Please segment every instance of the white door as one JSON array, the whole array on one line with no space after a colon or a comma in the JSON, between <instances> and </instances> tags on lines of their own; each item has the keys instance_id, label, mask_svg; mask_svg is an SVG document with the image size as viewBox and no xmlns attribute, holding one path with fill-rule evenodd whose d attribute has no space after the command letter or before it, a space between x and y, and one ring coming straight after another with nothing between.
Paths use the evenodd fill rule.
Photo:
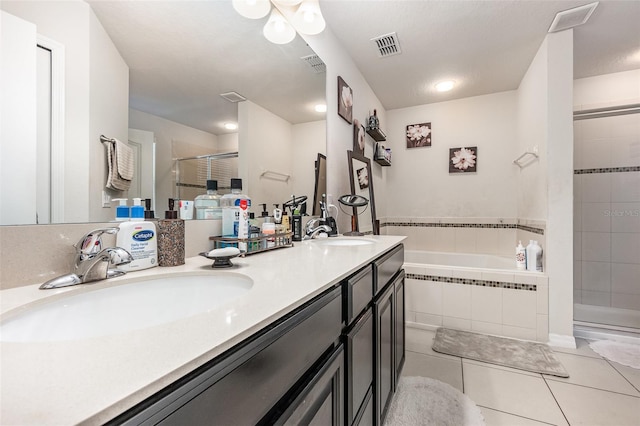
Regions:
<instances>
[{"instance_id":1,"label":"white door","mask_svg":"<svg viewBox=\"0 0 640 426\"><path fill-rule=\"evenodd\" d=\"M128 194L128 198L143 198L141 199L152 198L151 210L155 210L156 195L155 190L155 138L153 132L146 131L135 129L129 129L128 134L128 144L134 151L136 168Z\"/></svg>"}]
</instances>

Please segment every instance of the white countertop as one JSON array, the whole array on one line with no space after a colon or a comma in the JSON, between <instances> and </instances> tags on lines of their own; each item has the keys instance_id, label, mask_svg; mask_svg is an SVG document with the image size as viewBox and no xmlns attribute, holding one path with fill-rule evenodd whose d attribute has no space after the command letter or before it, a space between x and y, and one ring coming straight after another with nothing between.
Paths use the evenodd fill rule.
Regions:
<instances>
[{"instance_id":1,"label":"white countertop","mask_svg":"<svg viewBox=\"0 0 640 426\"><path fill-rule=\"evenodd\" d=\"M208 312L166 324L120 334L70 341L21 343L0 342L0 424L103 424L246 338L283 315L304 303L404 240L402 236L367 236L374 244L354 246L329 246L317 241L298 242L294 247L233 259L234 267L225 271L244 274L254 280L252 289L237 299ZM129 273L124 277L57 290L38 290L38 284L0 291L1 315L29 303L41 303L46 298L63 293L85 292L145 277L202 272L214 274L221 273L210 268L212 261L202 257L187 258L185 265L169 268L156 268Z\"/></svg>"}]
</instances>

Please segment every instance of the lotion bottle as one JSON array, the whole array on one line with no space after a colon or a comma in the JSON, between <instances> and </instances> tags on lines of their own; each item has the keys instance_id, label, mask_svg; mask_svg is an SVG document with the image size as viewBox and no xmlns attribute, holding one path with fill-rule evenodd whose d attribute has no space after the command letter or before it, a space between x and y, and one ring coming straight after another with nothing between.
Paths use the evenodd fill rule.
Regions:
<instances>
[{"instance_id":1,"label":"lotion bottle","mask_svg":"<svg viewBox=\"0 0 640 426\"><path fill-rule=\"evenodd\" d=\"M122 222L119 226L120 229L116 237L116 245L125 249L132 255L133 261L128 264L119 265L118 268L127 271L133 271L145 269L158 266L157 253L156 225L151 221L143 221L144 209L140 206L140 211L131 212L136 215L140 214L142 218L137 216L128 221Z\"/></svg>"},{"instance_id":2,"label":"lotion bottle","mask_svg":"<svg viewBox=\"0 0 640 426\"><path fill-rule=\"evenodd\" d=\"M520 240L516 248L516 268L519 270L525 270L526 268L526 251L524 247L521 242Z\"/></svg>"}]
</instances>

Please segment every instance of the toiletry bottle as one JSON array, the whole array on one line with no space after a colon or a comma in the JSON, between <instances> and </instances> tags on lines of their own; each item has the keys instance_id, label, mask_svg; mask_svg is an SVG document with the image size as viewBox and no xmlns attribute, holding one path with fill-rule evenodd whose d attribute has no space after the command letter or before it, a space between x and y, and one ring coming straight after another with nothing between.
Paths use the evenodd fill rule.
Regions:
<instances>
[{"instance_id":1,"label":"toiletry bottle","mask_svg":"<svg viewBox=\"0 0 640 426\"><path fill-rule=\"evenodd\" d=\"M246 199L240 199L239 205L240 209L238 224L238 239L245 239L245 240L249 238L249 217L247 209L248 207ZM238 241L238 249L242 251L247 252L248 246L247 241Z\"/></svg>"},{"instance_id":2,"label":"toiletry bottle","mask_svg":"<svg viewBox=\"0 0 640 426\"><path fill-rule=\"evenodd\" d=\"M132 271L145 269L158 266L156 228L154 221L144 221L144 210L140 204L140 198L134 198L134 206L131 210L132 217L130 221L122 222L119 226L120 230L117 234L116 239L116 245L125 249L132 255L133 261L127 264L119 265L118 268L127 271Z\"/></svg>"},{"instance_id":3,"label":"toiletry bottle","mask_svg":"<svg viewBox=\"0 0 640 426\"><path fill-rule=\"evenodd\" d=\"M274 207L273 214L274 222L277 224L281 224L282 222L282 211L279 207L279 204L274 204L275 208Z\"/></svg>"},{"instance_id":4,"label":"toiletry bottle","mask_svg":"<svg viewBox=\"0 0 640 426\"><path fill-rule=\"evenodd\" d=\"M240 200L245 199L247 202L247 209L251 208L251 201L249 197L242 193L242 180L238 178L231 178L231 194L226 194L221 198L222 210L222 237L238 237L238 228L240 213Z\"/></svg>"},{"instance_id":5,"label":"toiletry bottle","mask_svg":"<svg viewBox=\"0 0 640 426\"><path fill-rule=\"evenodd\" d=\"M119 198L117 199L112 199L112 201L118 201L119 205L116 208L116 212L115 221L128 221L130 218L130 208L127 204L128 199L124 198Z\"/></svg>"},{"instance_id":6,"label":"toiletry bottle","mask_svg":"<svg viewBox=\"0 0 640 426\"><path fill-rule=\"evenodd\" d=\"M536 258L533 240L530 240L528 245L526 247L526 270L529 271L536 271Z\"/></svg>"},{"instance_id":7,"label":"toiletry bottle","mask_svg":"<svg viewBox=\"0 0 640 426\"><path fill-rule=\"evenodd\" d=\"M158 265L162 267L178 266L185 263L185 221L178 218L178 212L174 210L174 200L170 198L168 199L169 210L165 211L165 219L157 220L158 234Z\"/></svg>"},{"instance_id":8,"label":"toiletry bottle","mask_svg":"<svg viewBox=\"0 0 640 426\"><path fill-rule=\"evenodd\" d=\"M135 221L143 221L144 219L144 209L141 203L141 198L133 198L133 205L131 208L131 215L130 220Z\"/></svg>"},{"instance_id":9,"label":"toiletry bottle","mask_svg":"<svg viewBox=\"0 0 640 426\"><path fill-rule=\"evenodd\" d=\"M294 211L292 218L293 219L292 226L292 231L293 235L292 237L293 241L302 241L302 215L301 217L300 212L297 208Z\"/></svg>"},{"instance_id":10,"label":"toiletry bottle","mask_svg":"<svg viewBox=\"0 0 640 426\"><path fill-rule=\"evenodd\" d=\"M262 248L271 248L275 246L275 239L273 236L276 232L276 224L271 221L271 217L267 217L262 225L262 234L269 237L264 240Z\"/></svg>"},{"instance_id":11,"label":"toiletry bottle","mask_svg":"<svg viewBox=\"0 0 640 426\"><path fill-rule=\"evenodd\" d=\"M536 271L541 272L543 271L542 262L542 253L543 251L537 240L534 240L534 246L536 254Z\"/></svg>"},{"instance_id":12,"label":"toiletry bottle","mask_svg":"<svg viewBox=\"0 0 640 426\"><path fill-rule=\"evenodd\" d=\"M289 220L289 216L286 210L284 210L282 216L282 226L283 232L290 232L291 230L291 225Z\"/></svg>"},{"instance_id":13,"label":"toiletry bottle","mask_svg":"<svg viewBox=\"0 0 640 426\"><path fill-rule=\"evenodd\" d=\"M523 247L520 240L516 248L516 268L519 270L525 270L526 268L526 252L524 246Z\"/></svg>"},{"instance_id":14,"label":"toiletry bottle","mask_svg":"<svg viewBox=\"0 0 640 426\"><path fill-rule=\"evenodd\" d=\"M196 219L222 219L222 209L220 203L221 196L217 192L217 180L207 180L206 186L207 188L207 193L197 196L194 201L196 212Z\"/></svg>"},{"instance_id":15,"label":"toiletry bottle","mask_svg":"<svg viewBox=\"0 0 640 426\"><path fill-rule=\"evenodd\" d=\"M151 204L152 200L148 198L144 200L145 208L144 212L144 216L145 220L155 220L155 215L153 210L151 210Z\"/></svg>"}]
</instances>

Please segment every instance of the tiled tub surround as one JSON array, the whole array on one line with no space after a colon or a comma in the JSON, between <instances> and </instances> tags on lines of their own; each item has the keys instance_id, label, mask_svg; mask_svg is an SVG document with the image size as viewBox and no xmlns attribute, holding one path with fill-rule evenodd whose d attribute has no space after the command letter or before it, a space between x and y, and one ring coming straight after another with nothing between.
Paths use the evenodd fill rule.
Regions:
<instances>
[{"instance_id":1,"label":"tiled tub surround","mask_svg":"<svg viewBox=\"0 0 640 426\"><path fill-rule=\"evenodd\" d=\"M440 252L476 253L506 256L514 256L516 246L519 240L526 246L530 239L537 240L542 247L544 257L545 239L545 222L511 218L481 218L473 217L465 218L405 217L397 218L381 218L381 234L406 236L405 245L407 250L422 250Z\"/></svg>"},{"instance_id":2,"label":"tiled tub surround","mask_svg":"<svg viewBox=\"0 0 640 426\"><path fill-rule=\"evenodd\" d=\"M611 323L612 319L621 326L638 327L640 323L640 250L640 114L627 115L574 121L574 292L574 318L579 321ZM618 319L610 318L614 313Z\"/></svg>"},{"instance_id":3,"label":"tiled tub surround","mask_svg":"<svg viewBox=\"0 0 640 426\"><path fill-rule=\"evenodd\" d=\"M466 259L467 255L449 254L451 261L449 265L441 265L425 263L431 257L446 258L446 253L434 253L415 251L405 251L405 270L407 274L406 289L406 315L407 323L417 327L432 329L442 326L496 335L544 342L548 342L548 278L542 273L500 269L509 260L495 256L486 256L476 255L477 259ZM486 267L451 266L457 261L477 261L482 257L486 258ZM439 258L440 263L447 262Z\"/></svg>"}]
</instances>

